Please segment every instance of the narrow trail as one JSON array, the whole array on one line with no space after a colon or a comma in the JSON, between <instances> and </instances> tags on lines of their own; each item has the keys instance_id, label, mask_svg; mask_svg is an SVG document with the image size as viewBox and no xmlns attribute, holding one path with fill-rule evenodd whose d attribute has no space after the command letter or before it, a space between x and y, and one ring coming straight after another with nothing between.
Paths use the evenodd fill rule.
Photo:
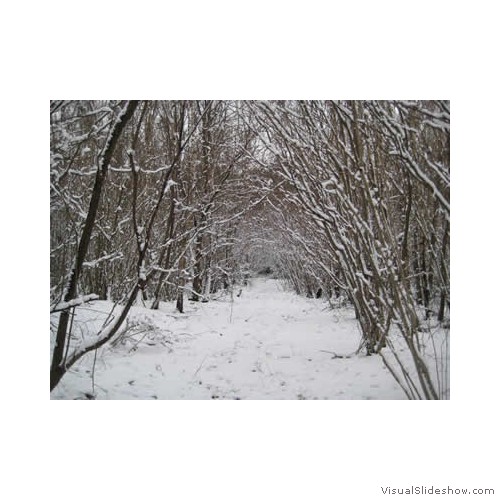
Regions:
<instances>
[{"instance_id":1,"label":"narrow trail","mask_svg":"<svg viewBox=\"0 0 500 500\"><path fill-rule=\"evenodd\" d=\"M112 349L104 351L96 364L95 378L97 399L404 399L404 395L383 365L379 357L354 356L346 359L334 358L330 352L351 353L358 347L359 335L352 311L344 309L332 312L323 301L304 298L283 290L278 280L258 278L242 289L241 296L203 303L188 303L185 315L139 309L134 313L146 316L159 327L175 332L176 340L171 347L142 345L134 352ZM55 398L67 398L89 390L88 365L69 373L53 394ZM162 304L164 309L172 306Z\"/></svg>"}]
</instances>

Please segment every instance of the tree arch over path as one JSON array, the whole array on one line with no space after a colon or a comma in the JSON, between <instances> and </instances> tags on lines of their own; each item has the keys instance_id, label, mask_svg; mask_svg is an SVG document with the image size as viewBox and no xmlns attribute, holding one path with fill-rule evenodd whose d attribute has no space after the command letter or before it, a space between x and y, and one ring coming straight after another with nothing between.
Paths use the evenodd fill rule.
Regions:
<instances>
[{"instance_id":1,"label":"tree arch over path","mask_svg":"<svg viewBox=\"0 0 500 500\"><path fill-rule=\"evenodd\" d=\"M380 354L409 397L434 399L442 396L422 356L421 335L427 319L448 322L450 298L449 291L450 176L449 147L450 105L447 101L51 101L51 307L57 319L53 334L51 391L67 370L82 356L106 343L119 330L131 306L138 302L158 308L162 301L174 301L182 312L184 298L203 300L246 279L249 272L270 266L299 293L330 300L341 298L354 306L362 333L364 354ZM104 323L101 333L91 339L76 339L72 334L72 311L84 302L100 297L122 305L120 311ZM390 335L396 329L412 355L416 376L399 360Z\"/></svg>"}]
</instances>

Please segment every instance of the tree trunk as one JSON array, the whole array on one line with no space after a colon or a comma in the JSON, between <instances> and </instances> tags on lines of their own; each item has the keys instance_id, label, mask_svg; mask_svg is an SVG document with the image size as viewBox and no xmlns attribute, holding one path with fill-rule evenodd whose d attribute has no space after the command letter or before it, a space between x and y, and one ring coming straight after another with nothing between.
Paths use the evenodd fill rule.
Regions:
<instances>
[{"instance_id":1,"label":"tree trunk","mask_svg":"<svg viewBox=\"0 0 500 500\"><path fill-rule=\"evenodd\" d=\"M202 236L198 235L195 242L195 258L194 273L192 289L193 291L191 298L192 301L199 301L202 295L203 288L202 287L202 274L203 270L202 265Z\"/></svg>"},{"instance_id":2,"label":"tree trunk","mask_svg":"<svg viewBox=\"0 0 500 500\"><path fill-rule=\"evenodd\" d=\"M183 305L184 307L184 293L185 277L184 279L185 273L185 256L182 256L179 262L178 277L177 283L178 287L177 294L176 308L180 313L184 313Z\"/></svg>"},{"instance_id":3,"label":"tree trunk","mask_svg":"<svg viewBox=\"0 0 500 500\"><path fill-rule=\"evenodd\" d=\"M104 149L96 175L91 198L84 227L80 239L73 269L72 269L64 301L68 302L76 297L81 270L89 247L103 188L111 159L118 141L127 123L131 119L139 101L130 101L127 105L124 112L117 118L109 140ZM58 326L50 371L51 391L59 382L65 372L63 365L66 341L68 334L68 325L71 311L67 310L60 313Z\"/></svg>"},{"instance_id":4,"label":"tree trunk","mask_svg":"<svg viewBox=\"0 0 500 500\"><path fill-rule=\"evenodd\" d=\"M446 264L446 260L448 244L449 230L449 222L447 222L444 233L443 238L441 252L441 259L440 266L443 274L445 274L441 290L440 305L438 315L438 321L441 322L444 320L445 310L449 295L448 291L445 286L448 281L448 274L446 270L448 266Z\"/></svg>"},{"instance_id":5,"label":"tree trunk","mask_svg":"<svg viewBox=\"0 0 500 500\"><path fill-rule=\"evenodd\" d=\"M168 269L170 265L174 231L175 213L175 199L174 195L175 191L171 192L170 214L169 212L168 227L166 237L166 241L167 245L161 255L159 260L160 264L166 269ZM154 300L151 309L157 310L159 308L160 292L168 272L161 272L159 276L157 285L154 294Z\"/></svg>"}]
</instances>

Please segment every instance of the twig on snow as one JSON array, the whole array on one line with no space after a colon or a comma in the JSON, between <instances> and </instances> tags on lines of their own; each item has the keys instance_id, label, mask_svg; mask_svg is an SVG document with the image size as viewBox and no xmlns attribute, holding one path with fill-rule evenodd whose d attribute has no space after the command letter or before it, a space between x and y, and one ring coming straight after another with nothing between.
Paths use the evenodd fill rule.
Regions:
<instances>
[{"instance_id":1,"label":"twig on snow","mask_svg":"<svg viewBox=\"0 0 500 500\"><path fill-rule=\"evenodd\" d=\"M195 372L193 375L192 379L190 380L193 380L196 376L198 372L199 372L208 356L209 355L206 355Z\"/></svg>"},{"instance_id":2,"label":"twig on snow","mask_svg":"<svg viewBox=\"0 0 500 500\"><path fill-rule=\"evenodd\" d=\"M333 355L332 359L341 358L341 359L350 358L357 353L346 354L344 355L340 355L332 351L324 350L320 350L320 352L328 353Z\"/></svg>"}]
</instances>

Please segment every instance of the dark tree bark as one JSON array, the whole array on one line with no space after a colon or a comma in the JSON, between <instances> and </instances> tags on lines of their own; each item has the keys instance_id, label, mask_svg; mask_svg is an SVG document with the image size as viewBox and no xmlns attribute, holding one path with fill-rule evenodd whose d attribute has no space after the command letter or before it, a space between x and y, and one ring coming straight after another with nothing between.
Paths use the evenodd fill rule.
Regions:
<instances>
[{"instance_id":1,"label":"dark tree bark","mask_svg":"<svg viewBox=\"0 0 500 500\"><path fill-rule=\"evenodd\" d=\"M184 310L184 288L185 280L184 276L185 272L185 258L186 257L182 256L179 263L178 278L178 282L177 280L178 286L176 306L177 310L182 314Z\"/></svg>"},{"instance_id":2,"label":"dark tree bark","mask_svg":"<svg viewBox=\"0 0 500 500\"><path fill-rule=\"evenodd\" d=\"M202 234L198 234L195 241L195 256L194 273L192 287L192 291L191 300L196 302L200 300L203 290L203 281L202 277L203 269L203 264L202 260L203 258L202 247L203 241ZM198 226L195 218L195 227Z\"/></svg>"}]
</instances>

